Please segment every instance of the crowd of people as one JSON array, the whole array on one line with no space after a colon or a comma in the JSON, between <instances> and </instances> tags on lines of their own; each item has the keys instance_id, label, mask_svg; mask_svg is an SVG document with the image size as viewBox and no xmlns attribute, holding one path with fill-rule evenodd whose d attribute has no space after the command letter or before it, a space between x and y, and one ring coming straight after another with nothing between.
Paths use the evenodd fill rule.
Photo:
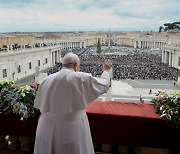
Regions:
<instances>
[{"instance_id":1,"label":"crowd of people","mask_svg":"<svg viewBox=\"0 0 180 154\"><path fill-rule=\"evenodd\" d=\"M121 55L123 54L109 54L111 53L95 54L97 53L91 51L93 47L88 47L88 48L71 50L67 49L62 51L61 53L62 58L67 52L72 52L76 54L80 57L81 63L81 71L85 72L90 73L94 76L99 76L102 72L102 64L105 59L109 59L112 60L113 66L112 65L113 74L113 78L114 80L127 79L160 79L173 80L177 81L179 72L178 69L171 67L166 64L162 63L161 56L160 54L154 53L147 51L142 51L140 48L139 50L132 48L127 49L127 54ZM47 73L50 74L58 71L62 68L62 64L58 64Z\"/></svg>"}]
</instances>

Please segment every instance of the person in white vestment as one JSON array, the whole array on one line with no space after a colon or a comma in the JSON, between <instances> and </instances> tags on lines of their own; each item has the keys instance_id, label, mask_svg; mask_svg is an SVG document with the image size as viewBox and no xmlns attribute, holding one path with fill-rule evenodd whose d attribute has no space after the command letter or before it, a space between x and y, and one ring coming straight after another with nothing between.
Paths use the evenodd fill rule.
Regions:
<instances>
[{"instance_id":1,"label":"person in white vestment","mask_svg":"<svg viewBox=\"0 0 180 154\"><path fill-rule=\"evenodd\" d=\"M103 72L100 78L91 77L93 76L88 73L80 72L80 62L79 58L76 54L72 53L67 53L64 57L62 61L64 67L58 72L48 76L44 80L41 84L37 93L36 98L34 103L34 107L39 109L41 113L38 123L36 134L35 144L34 149L34 154L94 154L94 150L90 131L89 124L86 113L86 105L97 98L102 94L107 92L110 84L109 70L110 70L112 64L110 60L105 60L103 67Z\"/></svg>"}]
</instances>

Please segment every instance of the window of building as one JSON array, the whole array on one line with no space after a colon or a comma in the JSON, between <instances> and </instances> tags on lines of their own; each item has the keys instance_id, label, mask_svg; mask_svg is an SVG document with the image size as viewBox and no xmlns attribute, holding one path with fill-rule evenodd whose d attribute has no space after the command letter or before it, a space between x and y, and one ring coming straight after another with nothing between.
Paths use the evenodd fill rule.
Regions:
<instances>
[{"instance_id":1,"label":"window of building","mask_svg":"<svg viewBox=\"0 0 180 154\"><path fill-rule=\"evenodd\" d=\"M40 60L38 60L38 66L40 66Z\"/></svg>"},{"instance_id":2,"label":"window of building","mask_svg":"<svg viewBox=\"0 0 180 154\"><path fill-rule=\"evenodd\" d=\"M21 71L21 65L19 65L17 69L18 69L18 73L22 72Z\"/></svg>"},{"instance_id":3,"label":"window of building","mask_svg":"<svg viewBox=\"0 0 180 154\"><path fill-rule=\"evenodd\" d=\"M7 77L7 70L6 69L2 69L3 78Z\"/></svg>"},{"instance_id":4,"label":"window of building","mask_svg":"<svg viewBox=\"0 0 180 154\"><path fill-rule=\"evenodd\" d=\"M30 61L29 64L29 69L32 69L32 65Z\"/></svg>"},{"instance_id":5,"label":"window of building","mask_svg":"<svg viewBox=\"0 0 180 154\"><path fill-rule=\"evenodd\" d=\"M180 58L179 56L179 60L178 63L180 67Z\"/></svg>"},{"instance_id":6,"label":"window of building","mask_svg":"<svg viewBox=\"0 0 180 154\"><path fill-rule=\"evenodd\" d=\"M45 59L45 63L47 64L48 63L48 59L46 57Z\"/></svg>"}]
</instances>

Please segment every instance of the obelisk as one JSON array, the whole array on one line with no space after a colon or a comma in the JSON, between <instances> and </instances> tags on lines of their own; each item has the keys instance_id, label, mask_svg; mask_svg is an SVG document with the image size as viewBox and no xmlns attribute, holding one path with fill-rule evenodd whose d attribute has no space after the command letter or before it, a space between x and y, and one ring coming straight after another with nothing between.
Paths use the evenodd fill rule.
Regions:
<instances>
[{"instance_id":1,"label":"obelisk","mask_svg":"<svg viewBox=\"0 0 180 154\"><path fill-rule=\"evenodd\" d=\"M108 49L110 53L110 28L109 26L109 30L108 39Z\"/></svg>"}]
</instances>

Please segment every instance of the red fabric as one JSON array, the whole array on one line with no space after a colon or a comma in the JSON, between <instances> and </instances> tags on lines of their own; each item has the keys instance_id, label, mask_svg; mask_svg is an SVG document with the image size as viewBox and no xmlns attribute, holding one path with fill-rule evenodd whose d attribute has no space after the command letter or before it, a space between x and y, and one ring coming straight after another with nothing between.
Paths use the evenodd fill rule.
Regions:
<instances>
[{"instance_id":1,"label":"red fabric","mask_svg":"<svg viewBox=\"0 0 180 154\"><path fill-rule=\"evenodd\" d=\"M92 138L95 143L100 143L115 144L131 146L140 146L155 147L176 148L180 148L180 130L177 130L168 123L161 118L157 113L156 115L153 105L149 104L124 103L120 102L96 102L98 101L88 104L87 109L87 113L89 120L91 130ZM35 136L36 129L39 115L38 114L35 118L31 118L23 121L18 120L21 118L19 116L11 115L0 115L0 135L5 135L28 136Z\"/></svg>"},{"instance_id":2,"label":"red fabric","mask_svg":"<svg viewBox=\"0 0 180 154\"><path fill-rule=\"evenodd\" d=\"M89 104L88 103L87 112L89 114L101 114L117 116L123 116L145 118L158 118L159 120L160 116L159 115L155 113L154 107L150 104L131 103L113 102L93 102Z\"/></svg>"},{"instance_id":3,"label":"red fabric","mask_svg":"<svg viewBox=\"0 0 180 154\"><path fill-rule=\"evenodd\" d=\"M119 144L121 145L136 146L162 147L169 148L173 147L174 148L180 147L180 131L177 130L164 120L157 114L155 112L154 106L150 104L143 104L115 102L93 102L88 105L87 109L87 113L89 120L93 141L96 143Z\"/></svg>"}]
</instances>

